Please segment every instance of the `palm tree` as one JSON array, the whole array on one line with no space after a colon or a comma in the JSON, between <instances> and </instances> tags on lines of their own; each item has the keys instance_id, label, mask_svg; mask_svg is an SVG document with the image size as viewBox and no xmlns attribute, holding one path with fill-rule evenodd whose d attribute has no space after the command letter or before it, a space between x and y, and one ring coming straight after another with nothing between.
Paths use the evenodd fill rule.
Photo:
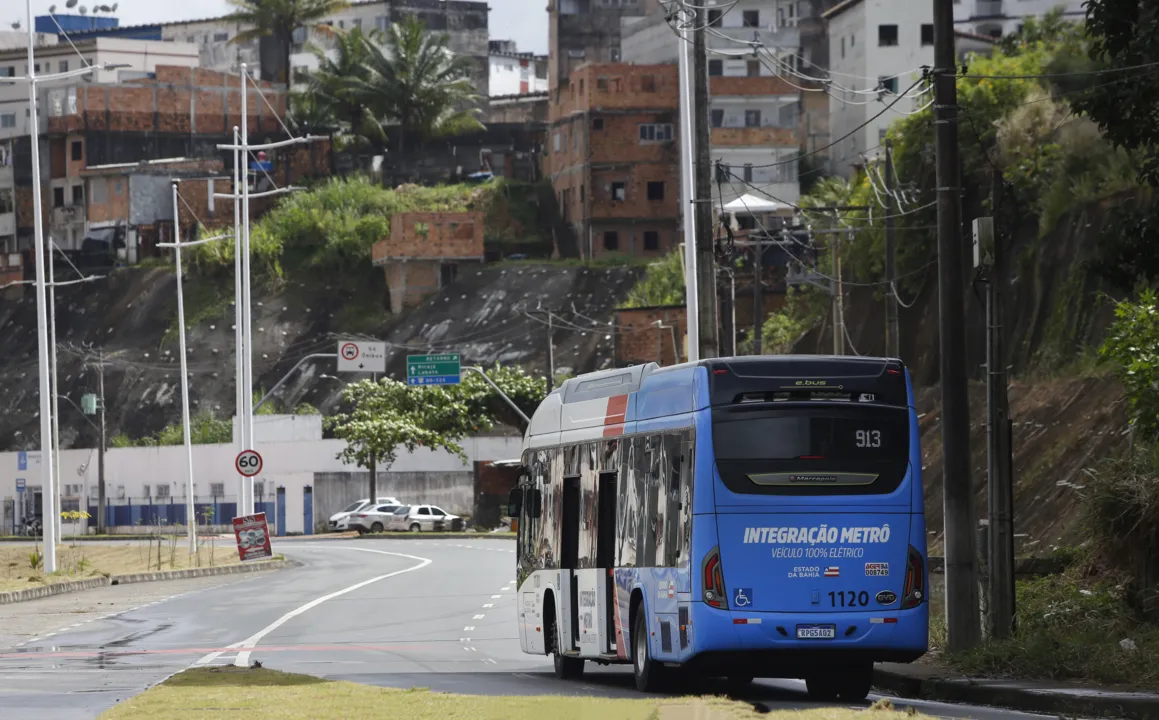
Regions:
<instances>
[{"instance_id":1,"label":"palm tree","mask_svg":"<svg viewBox=\"0 0 1159 720\"><path fill-rule=\"evenodd\" d=\"M383 41L380 33L374 30L365 34L359 26L348 31L336 31L335 36L334 59L322 48L310 47L318 62L318 68L309 75L307 96L315 107L327 109L339 123L355 137L361 137L380 144L383 136L377 123L361 100L355 84L367 80L370 74L367 68L372 46Z\"/></svg>"},{"instance_id":2,"label":"palm tree","mask_svg":"<svg viewBox=\"0 0 1159 720\"><path fill-rule=\"evenodd\" d=\"M348 6L347 0L229 0L236 9L228 18L245 27L231 42L244 43L265 38L272 40L279 53L279 65L273 73L263 72L263 79L284 83L288 90L292 85L290 56L293 44L293 33L299 28L313 29L323 33L333 32L330 26L322 22L328 16Z\"/></svg>"},{"instance_id":3,"label":"palm tree","mask_svg":"<svg viewBox=\"0 0 1159 720\"><path fill-rule=\"evenodd\" d=\"M469 78L473 63L469 58L451 53L447 34L427 32L424 25L412 16L402 24L393 24L385 36L385 48L368 42L367 75L352 79L351 86L354 94L380 124L399 126L397 150L402 151L406 136L417 135L424 139L483 129L483 124L478 119L477 96Z\"/></svg>"}]
</instances>

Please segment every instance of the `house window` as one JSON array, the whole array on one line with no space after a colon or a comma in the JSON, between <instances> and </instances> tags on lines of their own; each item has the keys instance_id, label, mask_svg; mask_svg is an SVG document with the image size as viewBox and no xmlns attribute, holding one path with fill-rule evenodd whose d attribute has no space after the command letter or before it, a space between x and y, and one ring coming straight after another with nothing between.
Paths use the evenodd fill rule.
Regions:
<instances>
[{"instance_id":1,"label":"house window","mask_svg":"<svg viewBox=\"0 0 1159 720\"><path fill-rule=\"evenodd\" d=\"M6 113L4 114L0 114L0 128L14 128L16 125L16 113Z\"/></svg>"},{"instance_id":2,"label":"house window","mask_svg":"<svg viewBox=\"0 0 1159 720\"><path fill-rule=\"evenodd\" d=\"M65 73L69 71L69 63L66 59L59 62L59 73Z\"/></svg>"},{"instance_id":3,"label":"house window","mask_svg":"<svg viewBox=\"0 0 1159 720\"><path fill-rule=\"evenodd\" d=\"M614 251L618 250L619 244L618 232L614 231L604 231L603 240L604 249L610 251Z\"/></svg>"},{"instance_id":4,"label":"house window","mask_svg":"<svg viewBox=\"0 0 1159 720\"><path fill-rule=\"evenodd\" d=\"M554 152L561 152L561 138L560 133L556 132L553 136Z\"/></svg>"},{"instance_id":5,"label":"house window","mask_svg":"<svg viewBox=\"0 0 1159 720\"><path fill-rule=\"evenodd\" d=\"M898 81L897 77L879 77L879 85L884 91L895 95L898 94Z\"/></svg>"},{"instance_id":6,"label":"house window","mask_svg":"<svg viewBox=\"0 0 1159 720\"><path fill-rule=\"evenodd\" d=\"M84 200L83 185L73 185L71 189L71 197L73 205L80 206L84 204Z\"/></svg>"},{"instance_id":7,"label":"house window","mask_svg":"<svg viewBox=\"0 0 1159 720\"><path fill-rule=\"evenodd\" d=\"M750 77L758 77L761 73L761 64L759 60L749 60L746 62L747 76Z\"/></svg>"},{"instance_id":8,"label":"house window","mask_svg":"<svg viewBox=\"0 0 1159 720\"><path fill-rule=\"evenodd\" d=\"M214 34L214 42L226 42L229 40L229 36L228 32L218 32Z\"/></svg>"},{"instance_id":9,"label":"house window","mask_svg":"<svg viewBox=\"0 0 1159 720\"><path fill-rule=\"evenodd\" d=\"M651 75L645 75L641 77L641 92L656 92L656 85L655 76Z\"/></svg>"},{"instance_id":10,"label":"house window","mask_svg":"<svg viewBox=\"0 0 1159 720\"><path fill-rule=\"evenodd\" d=\"M659 235L658 231L644 231L643 236L644 251L655 251L659 249Z\"/></svg>"},{"instance_id":11,"label":"house window","mask_svg":"<svg viewBox=\"0 0 1159 720\"><path fill-rule=\"evenodd\" d=\"M624 182L613 182L611 185L611 197L613 201L626 201L626 186Z\"/></svg>"},{"instance_id":12,"label":"house window","mask_svg":"<svg viewBox=\"0 0 1159 720\"><path fill-rule=\"evenodd\" d=\"M454 283L457 276L457 265L453 263L447 263L440 266L440 287L446 287Z\"/></svg>"},{"instance_id":13,"label":"house window","mask_svg":"<svg viewBox=\"0 0 1159 720\"><path fill-rule=\"evenodd\" d=\"M81 141L76 140L71 142L71 157L72 161L83 161L83 146Z\"/></svg>"},{"instance_id":14,"label":"house window","mask_svg":"<svg viewBox=\"0 0 1159 720\"><path fill-rule=\"evenodd\" d=\"M761 127L761 111L759 110L745 110L745 127Z\"/></svg>"},{"instance_id":15,"label":"house window","mask_svg":"<svg viewBox=\"0 0 1159 720\"><path fill-rule=\"evenodd\" d=\"M379 16L375 18L375 26L377 30L384 32L388 30L389 26L389 21L388 17L384 16Z\"/></svg>"},{"instance_id":16,"label":"house window","mask_svg":"<svg viewBox=\"0 0 1159 720\"><path fill-rule=\"evenodd\" d=\"M256 496L260 497L265 495L265 481L255 481L254 486L254 492Z\"/></svg>"},{"instance_id":17,"label":"house window","mask_svg":"<svg viewBox=\"0 0 1159 720\"><path fill-rule=\"evenodd\" d=\"M748 28L755 28L759 27L759 10L745 10L742 15L742 26Z\"/></svg>"},{"instance_id":18,"label":"house window","mask_svg":"<svg viewBox=\"0 0 1159 720\"><path fill-rule=\"evenodd\" d=\"M354 18L352 21L352 26L355 27L361 27L362 23L362 19L360 18Z\"/></svg>"},{"instance_id":19,"label":"house window","mask_svg":"<svg viewBox=\"0 0 1159 720\"><path fill-rule=\"evenodd\" d=\"M710 27L721 27L723 14L723 11L710 9L708 12L708 23Z\"/></svg>"},{"instance_id":20,"label":"house window","mask_svg":"<svg viewBox=\"0 0 1159 720\"><path fill-rule=\"evenodd\" d=\"M604 130L604 118L593 118L592 123L592 129L597 131Z\"/></svg>"},{"instance_id":21,"label":"house window","mask_svg":"<svg viewBox=\"0 0 1159 720\"><path fill-rule=\"evenodd\" d=\"M621 53L620 48L610 48L609 53L609 60L613 63L617 63L621 61Z\"/></svg>"},{"instance_id":22,"label":"house window","mask_svg":"<svg viewBox=\"0 0 1159 720\"><path fill-rule=\"evenodd\" d=\"M13 189L9 188L0 188L0 215L15 212Z\"/></svg>"},{"instance_id":23,"label":"house window","mask_svg":"<svg viewBox=\"0 0 1159 720\"><path fill-rule=\"evenodd\" d=\"M708 64L708 72L709 76L719 76L723 75L723 60L717 59L711 59Z\"/></svg>"},{"instance_id":24,"label":"house window","mask_svg":"<svg viewBox=\"0 0 1159 720\"><path fill-rule=\"evenodd\" d=\"M749 183L753 183L753 165L750 163L745 163L743 171L743 178L744 182Z\"/></svg>"},{"instance_id":25,"label":"house window","mask_svg":"<svg viewBox=\"0 0 1159 720\"><path fill-rule=\"evenodd\" d=\"M719 128L723 126L725 111L722 109L710 109L710 123L713 128Z\"/></svg>"},{"instance_id":26,"label":"house window","mask_svg":"<svg viewBox=\"0 0 1159 720\"><path fill-rule=\"evenodd\" d=\"M649 181L647 184L647 196L649 201L659 201L664 199L665 189L665 183L662 181Z\"/></svg>"},{"instance_id":27,"label":"house window","mask_svg":"<svg viewBox=\"0 0 1159 720\"><path fill-rule=\"evenodd\" d=\"M932 24L921 24L921 46L929 46L934 44L934 28Z\"/></svg>"},{"instance_id":28,"label":"house window","mask_svg":"<svg viewBox=\"0 0 1159 720\"><path fill-rule=\"evenodd\" d=\"M604 92L608 92L608 82L607 78L597 78L597 91Z\"/></svg>"},{"instance_id":29,"label":"house window","mask_svg":"<svg viewBox=\"0 0 1159 720\"><path fill-rule=\"evenodd\" d=\"M845 59L846 53L846 48L845 37L841 37L840 48L841 57Z\"/></svg>"},{"instance_id":30,"label":"house window","mask_svg":"<svg viewBox=\"0 0 1159 720\"><path fill-rule=\"evenodd\" d=\"M898 26L895 24L883 24L878 27L879 42L879 46L898 46Z\"/></svg>"},{"instance_id":31,"label":"house window","mask_svg":"<svg viewBox=\"0 0 1159 720\"><path fill-rule=\"evenodd\" d=\"M664 142L673 140L673 125L670 123L646 123L639 126L639 137L641 142Z\"/></svg>"},{"instance_id":32,"label":"house window","mask_svg":"<svg viewBox=\"0 0 1159 720\"><path fill-rule=\"evenodd\" d=\"M300 27L294 30L291 35L292 43L296 45L304 44L307 40L308 36L306 28Z\"/></svg>"},{"instance_id":33,"label":"house window","mask_svg":"<svg viewBox=\"0 0 1159 720\"><path fill-rule=\"evenodd\" d=\"M166 484L156 484L156 492L154 496L156 498L161 499L170 498L170 486Z\"/></svg>"},{"instance_id":34,"label":"house window","mask_svg":"<svg viewBox=\"0 0 1159 720\"><path fill-rule=\"evenodd\" d=\"M210 483L210 495L214 497L222 497L225 495L224 488L224 483Z\"/></svg>"},{"instance_id":35,"label":"house window","mask_svg":"<svg viewBox=\"0 0 1159 720\"><path fill-rule=\"evenodd\" d=\"M65 203L65 192L63 187L55 187L53 190L53 207L63 207Z\"/></svg>"}]
</instances>

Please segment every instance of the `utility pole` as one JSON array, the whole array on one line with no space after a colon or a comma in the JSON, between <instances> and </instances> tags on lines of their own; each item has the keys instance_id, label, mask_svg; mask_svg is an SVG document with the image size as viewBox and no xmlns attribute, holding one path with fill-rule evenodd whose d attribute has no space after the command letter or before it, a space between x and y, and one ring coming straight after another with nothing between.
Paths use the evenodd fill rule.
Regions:
<instances>
[{"instance_id":1,"label":"utility pole","mask_svg":"<svg viewBox=\"0 0 1159 720\"><path fill-rule=\"evenodd\" d=\"M1005 260L999 217L1002 180L1000 172L994 169L992 185L992 218L979 218L975 223L976 264L985 269L987 277L987 374L988 506L987 579L987 631L990 638L1008 638L1012 634L1015 606L1012 476L1004 334L1004 298ZM991 242L984 241L988 233Z\"/></svg>"},{"instance_id":2,"label":"utility pole","mask_svg":"<svg viewBox=\"0 0 1159 720\"><path fill-rule=\"evenodd\" d=\"M102 348L99 352L99 370L98 383L100 418L100 434L98 452L98 534L104 535L106 528L106 489L105 466L106 438L106 420L104 374L105 367Z\"/></svg>"},{"instance_id":3,"label":"utility pole","mask_svg":"<svg viewBox=\"0 0 1159 720\"><path fill-rule=\"evenodd\" d=\"M885 262L885 274L888 285L886 296L886 319L887 323L886 346L886 355L890 357L900 357L898 319L898 302L895 285L896 279L895 254L896 254L894 216L895 203L894 192L895 179L893 171L892 148L891 142L888 138L885 142L885 187L886 191Z\"/></svg>"},{"instance_id":4,"label":"utility pole","mask_svg":"<svg viewBox=\"0 0 1159 720\"><path fill-rule=\"evenodd\" d=\"M549 311L547 314L547 378L546 380L547 394L550 394L554 388L554 355L553 332L553 314Z\"/></svg>"},{"instance_id":5,"label":"utility pole","mask_svg":"<svg viewBox=\"0 0 1159 720\"><path fill-rule=\"evenodd\" d=\"M942 408L944 527L947 639L947 650L953 653L971 649L979 643L981 633L977 576L976 539L974 521L969 405L967 389L962 253L959 218L960 203L956 71L953 19L953 0L933 0L935 55L933 72L935 91L936 172L940 325L940 373Z\"/></svg>"},{"instance_id":6,"label":"utility pole","mask_svg":"<svg viewBox=\"0 0 1159 720\"><path fill-rule=\"evenodd\" d=\"M834 290L832 298L834 355L845 355L845 331L843 301L843 288L840 251L842 232L835 232L833 236L832 246L834 274Z\"/></svg>"},{"instance_id":7,"label":"utility pole","mask_svg":"<svg viewBox=\"0 0 1159 720\"><path fill-rule=\"evenodd\" d=\"M695 232L695 247L698 294L699 358L714 358L720 355L713 228L713 210L711 200L712 167L710 160L709 94L706 38L707 10L699 6L695 11L693 54L694 96L692 106L695 143Z\"/></svg>"},{"instance_id":8,"label":"utility pole","mask_svg":"<svg viewBox=\"0 0 1159 720\"><path fill-rule=\"evenodd\" d=\"M763 276L765 244L761 242L753 243L754 261L753 265L754 269L753 289L754 303L753 336L753 355L762 355L764 302L763 289Z\"/></svg>"}]
</instances>

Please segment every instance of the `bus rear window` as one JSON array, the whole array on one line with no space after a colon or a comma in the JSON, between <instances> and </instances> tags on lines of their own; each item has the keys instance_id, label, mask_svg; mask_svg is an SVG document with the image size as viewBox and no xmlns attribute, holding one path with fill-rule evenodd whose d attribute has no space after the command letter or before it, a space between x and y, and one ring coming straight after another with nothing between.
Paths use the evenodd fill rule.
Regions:
<instances>
[{"instance_id":1,"label":"bus rear window","mask_svg":"<svg viewBox=\"0 0 1159 720\"><path fill-rule=\"evenodd\" d=\"M905 475L909 462L909 415L907 409L877 406L815 407L782 407L770 410L766 403L763 408L736 407L714 411L713 438L717 466L724 484L733 492L748 494L870 494L887 493L896 489Z\"/></svg>"}]
</instances>

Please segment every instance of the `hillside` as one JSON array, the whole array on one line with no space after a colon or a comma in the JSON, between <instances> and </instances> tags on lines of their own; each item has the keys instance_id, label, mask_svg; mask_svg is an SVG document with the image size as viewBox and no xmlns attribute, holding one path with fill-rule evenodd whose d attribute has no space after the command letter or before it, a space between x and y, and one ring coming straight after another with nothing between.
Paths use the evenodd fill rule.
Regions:
<instances>
[{"instance_id":1,"label":"hillside","mask_svg":"<svg viewBox=\"0 0 1159 720\"><path fill-rule=\"evenodd\" d=\"M385 312L385 287L380 283L343 284L342 278L286 281L254 288L253 331L255 345L254 370L256 388L270 388L307 354L335 352L336 337L362 334L390 343L389 371L401 374L406 352L455 350L469 363L517 363L541 372L546 364L546 326L522 313L537 306L575 308L582 314L605 322L640 274L634 267L591 268L556 264L498 264L467 274L402 317ZM83 345L102 350L110 358L106 381L108 435L146 436L180 419L180 392L175 319L175 276L168 268L133 268L116 271L100 282L61 288L57 295L60 392L78 405L82 394L96 391L96 371L84 372ZM186 281L191 409L229 418L234 405L234 355L232 288L194 279ZM0 449L34 449L39 441L35 294L30 287L19 300L0 300L0 381L8 390L0 401ZM325 410L334 405L342 384L322 376L336 373L328 360L305 365L276 398L284 408L307 402ZM611 343L601 334L555 330L556 370L588 371L611 362ZM67 400L60 401L62 447L96 444L96 431Z\"/></svg>"}]
</instances>

